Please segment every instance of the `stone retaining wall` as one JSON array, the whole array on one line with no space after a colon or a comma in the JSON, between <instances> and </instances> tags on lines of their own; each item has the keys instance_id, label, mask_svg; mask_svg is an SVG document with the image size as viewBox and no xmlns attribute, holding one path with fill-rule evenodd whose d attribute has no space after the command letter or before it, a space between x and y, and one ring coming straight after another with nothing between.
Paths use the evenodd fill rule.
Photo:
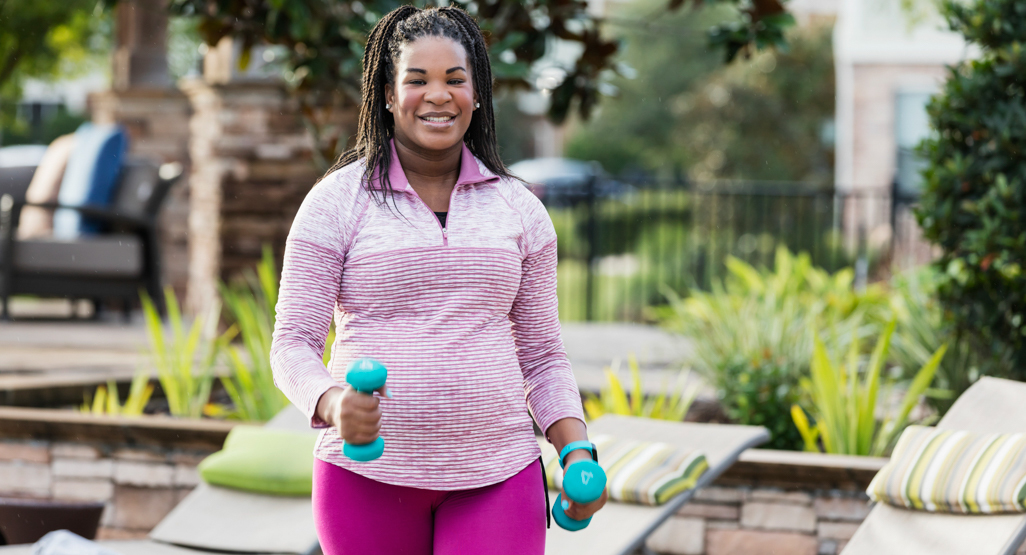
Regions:
<instances>
[{"instance_id":1,"label":"stone retaining wall","mask_svg":"<svg viewBox=\"0 0 1026 555\"><path fill-rule=\"evenodd\" d=\"M650 537L647 543L648 548L660 554L675 555L722 555L743 554L834 555L840 552L869 511L869 502L865 493L842 490L809 490L753 487L747 486L712 486L698 492L695 499L686 505Z\"/></svg>"},{"instance_id":2,"label":"stone retaining wall","mask_svg":"<svg viewBox=\"0 0 1026 555\"><path fill-rule=\"evenodd\" d=\"M144 537L200 480L195 466L215 449L168 449L157 446L117 447L96 442L42 441L34 440L2 440L0 444L0 496L39 498L72 501L101 501L107 504L101 522L100 538Z\"/></svg>"},{"instance_id":3,"label":"stone retaining wall","mask_svg":"<svg viewBox=\"0 0 1026 555\"><path fill-rule=\"evenodd\" d=\"M101 417L65 411L0 407L0 497L15 497L99 501L106 503L99 536L106 539L144 537L200 481L195 467L205 457L219 448L233 423L151 417L140 419ZM703 489L650 537L646 545L652 552L668 555L839 555L871 508L863 490L886 458L854 457L750 449L712 485Z\"/></svg>"}]
</instances>

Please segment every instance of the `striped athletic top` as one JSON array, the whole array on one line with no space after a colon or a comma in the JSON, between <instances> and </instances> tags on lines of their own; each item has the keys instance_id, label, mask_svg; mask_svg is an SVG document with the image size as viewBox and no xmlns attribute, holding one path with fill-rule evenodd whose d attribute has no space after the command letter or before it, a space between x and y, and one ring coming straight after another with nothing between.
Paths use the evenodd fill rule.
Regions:
<instances>
[{"instance_id":1,"label":"striped athletic top","mask_svg":"<svg viewBox=\"0 0 1026 555\"><path fill-rule=\"evenodd\" d=\"M437 490L461 490L498 483L514 475L541 455L533 433L531 414L543 430L564 417L583 419L580 396L560 336L556 292L556 234L543 204L518 181L494 176L464 145L459 177L451 195L446 228L408 183L393 146L393 162L388 175L395 194L395 206L379 204L361 185L364 163L352 164L328 175L310 191L297 214L287 240L271 357L275 383L311 420L311 426L324 428L315 448L315 457L383 483ZM388 369L388 385L395 399L381 399L384 456L372 462L354 462L343 455L339 434L314 415L317 401L328 388L342 384L348 362L363 357L379 359ZM332 314L337 332L327 369L321 360Z\"/></svg>"}]
</instances>

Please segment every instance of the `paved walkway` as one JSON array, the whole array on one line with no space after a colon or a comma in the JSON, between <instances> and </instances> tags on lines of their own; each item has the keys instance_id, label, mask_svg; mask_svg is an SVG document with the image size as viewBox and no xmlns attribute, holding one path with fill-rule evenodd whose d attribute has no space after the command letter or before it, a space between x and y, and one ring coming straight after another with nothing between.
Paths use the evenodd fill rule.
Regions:
<instances>
[{"instance_id":1,"label":"paved walkway","mask_svg":"<svg viewBox=\"0 0 1026 555\"><path fill-rule=\"evenodd\" d=\"M141 323L126 324L114 322L70 321L17 321L0 323L0 392L14 388L38 387L42 378L48 383L65 385L102 383L109 379L126 380L144 363L147 344L145 329ZM564 342L578 382L583 390L597 392L608 383L603 369L619 360L620 376L625 385L629 382L627 357L634 354L640 363L643 389L649 393L657 393L674 386L689 352L687 341L654 327L627 323L570 323L563 326Z\"/></svg>"}]
</instances>

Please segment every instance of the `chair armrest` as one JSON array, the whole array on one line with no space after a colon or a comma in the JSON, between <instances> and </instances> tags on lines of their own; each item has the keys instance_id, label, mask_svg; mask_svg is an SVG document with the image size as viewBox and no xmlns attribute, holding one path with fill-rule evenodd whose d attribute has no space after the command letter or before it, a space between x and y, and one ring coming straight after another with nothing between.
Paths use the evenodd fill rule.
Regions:
<instances>
[{"instance_id":1,"label":"chair armrest","mask_svg":"<svg viewBox=\"0 0 1026 555\"><path fill-rule=\"evenodd\" d=\"M36 170L37 166L16 166L0 168L0 196L7 194L11 194L15 202L23 202L27 191Z\"/></svg>"},{"instance_id":2,"label":"chair armrest","mask_svg":"<svg viewBox=\"0 0 1026 555\"><path fill-rule=\"evenodd\" d=\"M15 208L20 212L20 208L27 206L51 210L63 209L74 210L84 216L104 221L108 223L122 225L137 229L148 230L155 224L147 219L120 214L105 207L91 206L70 206L57 203L32 203L26 202L16 204Z\"/></svg>"}]
</instances>

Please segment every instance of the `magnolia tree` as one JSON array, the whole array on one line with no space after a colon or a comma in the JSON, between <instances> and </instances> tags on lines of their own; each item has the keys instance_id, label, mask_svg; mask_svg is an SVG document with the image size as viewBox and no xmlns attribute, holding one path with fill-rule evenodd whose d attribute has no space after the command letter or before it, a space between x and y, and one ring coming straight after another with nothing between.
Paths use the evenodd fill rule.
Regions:
<instances>
[{"instance_id":1,"label":"magnolia tree","mask_svg":"<svg viewBox=\"0 0 1026 555\"><path fill-rule=\"evenodd\" d=\"M952 68L944 90L929 104L928 111L935 134L920 147L930 164L924 172L925 184L918 216L926 237L939 247L942 254L936 263L943 277L938 292L958 335L974 344L990 363L990 371L1026 379L1026 182L1026 46L1026 4L1020 0L974 0L968 3L947 2L945 9L951 27L981 49L981 57Z\"/></svg>"},{"instance_id":2,"label":"magnolia tree","mask_svg":"<svg viewBox=\"0 0 1026 555\"><path fill-rule=\"evenodd\" d=\"M171 0L169 6L173 14L198 17L201 36L211 46L228 36L241 41L243 48L242 65L247 62L246 53L256 44L270 44L286 46L286 71L294 88L308 91L341 89L358 99L362 53L368 31L384 14L407 2L390 0ZM601 20L589 13L587 0L481 0L452 2L475 16L486 35L492 57L492 65L498 87L530 88L534 63L550 54L556 39L577 45L577 54L563 70L566 74L552 82L549 117L559 123L574 109L586 119L599 99L599 83L617 70L614 58L619 45L600 31ZM783 30L794 21L779 0L707 0L711 3L736 5L736 17L709 30L709 42L720 49L728 62L753 50L783 45ZM669 0L664 9L675 10L701 4L703 0ZM413 5L434 5L438 2L414 0Z\"/></svg>"}]
</instances>

